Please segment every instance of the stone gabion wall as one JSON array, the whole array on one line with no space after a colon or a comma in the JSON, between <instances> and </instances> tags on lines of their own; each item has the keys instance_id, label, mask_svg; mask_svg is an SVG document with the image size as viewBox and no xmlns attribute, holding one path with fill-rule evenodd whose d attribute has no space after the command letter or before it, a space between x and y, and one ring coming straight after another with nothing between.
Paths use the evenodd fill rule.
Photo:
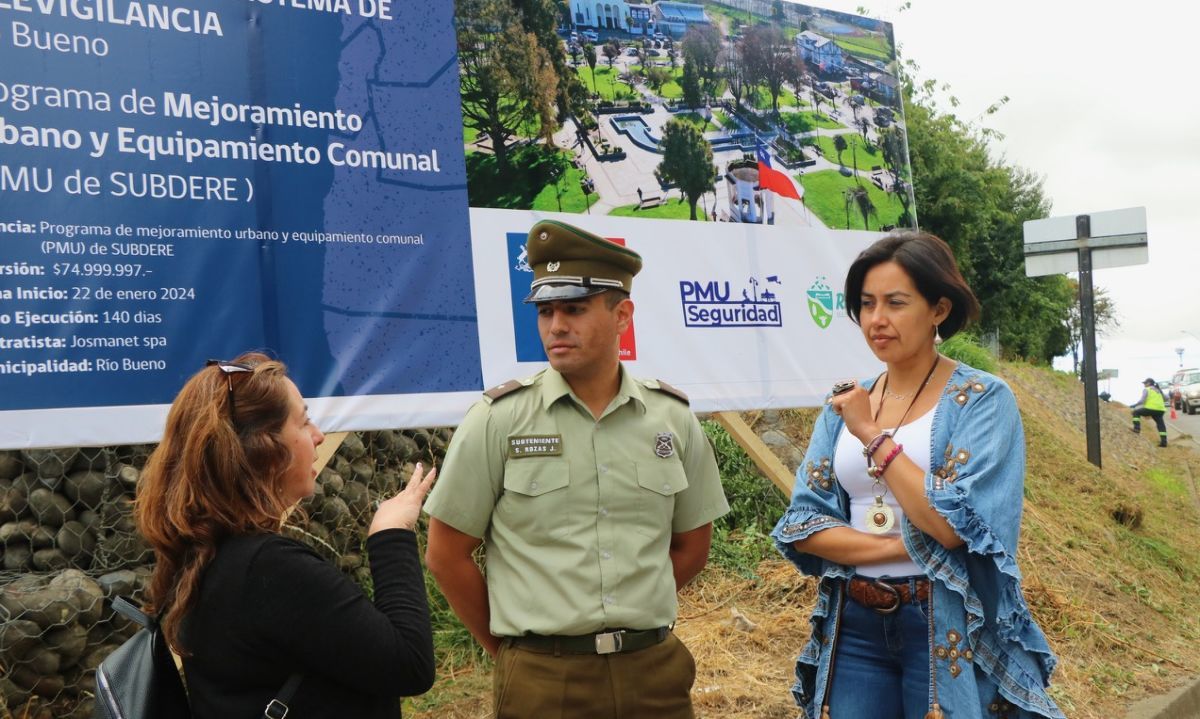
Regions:
<instances>
[{"instance_id":1,"label":"stone gabion wall","mask_svg":"<svg viewBox=\"0 0 1200 719\"><path fill-rule=\"evenodd\" d=\"M95 448L0 451L0 719L81 719L92 716L95 667L139 627L111 611L110 600L118 595L140 599L152 567L153 555L134 527L131 506L150 445ZM315 495L290 517L285 532L308 543L365 586L370 576L360 550L377 500L390 496L406 482L416 462L440 463L451 434L449 429L349 433L318 479Z\"/></svg>"}]
</instances>

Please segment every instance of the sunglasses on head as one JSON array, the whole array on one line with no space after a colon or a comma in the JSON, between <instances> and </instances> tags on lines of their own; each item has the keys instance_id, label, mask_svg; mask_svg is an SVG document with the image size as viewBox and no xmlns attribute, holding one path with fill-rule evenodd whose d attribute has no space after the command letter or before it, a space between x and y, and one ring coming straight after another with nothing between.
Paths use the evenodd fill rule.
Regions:
<instances>
[{"instance_id":1,"label":"sunglasses on head","mask_svg":"<svg viewBox=\"0 0 1200 719\"><path fill-rule=\"evenodd\" d=\"M228 397L230 408L231 422L235 416L235 398L232 383L232 375L240 373L253 373L255 367L249 364L213 359L206 360L206 367L215 366L224 374L227 380L228 392Z\"/></svg>"}]
</instances>

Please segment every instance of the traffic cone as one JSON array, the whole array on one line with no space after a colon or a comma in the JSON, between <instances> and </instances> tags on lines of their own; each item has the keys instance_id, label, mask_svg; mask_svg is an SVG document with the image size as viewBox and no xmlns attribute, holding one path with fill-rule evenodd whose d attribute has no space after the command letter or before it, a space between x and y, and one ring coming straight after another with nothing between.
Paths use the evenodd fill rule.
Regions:
<instances>
[{"instance_id":1,"label":"traffic cone","mask_svg":"<svg viewBox=\"0 0 1200 719\"><path fill-rule=\"evenodd\" d=\"M1175 420L1173 419L1177 419L1177 414L1176 409L1174 403L1171 404L1170 415L1170 419Z\"/></svg>"}]
</instances>

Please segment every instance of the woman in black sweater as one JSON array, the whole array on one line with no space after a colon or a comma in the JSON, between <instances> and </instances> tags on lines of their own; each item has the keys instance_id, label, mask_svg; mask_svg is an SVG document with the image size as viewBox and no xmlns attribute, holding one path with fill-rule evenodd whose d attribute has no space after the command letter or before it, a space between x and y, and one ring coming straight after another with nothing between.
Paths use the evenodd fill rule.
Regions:
<instances>
[{"instance_id":1,"label":"woman in black sweater","mask_svg":"<svg viewBox=\"0 0 1200 719\"><path fill-rule=\"evenodd\" d=\"M291 674L303 674L302 683L289 705L288 719L343 718L394 719L400 716L400 697L424 693L434 682L434 661L429 612L414 532L422 503L437 471L423 472L420 464L403 491L379 505L366 542L374 586L373 604L355 584L304 545L279 534L285 511L314 492L316 448L325 438L308 417L304 402L282 363L252 352L232 362L212 362L188 381L172 405L162 441L147 463L137 501L138 527L156 551L156 563L147 596L148 611L158 614L167 641L182 656L191 707L195 719L259 718Z\"/></svg>"}]
</instances>

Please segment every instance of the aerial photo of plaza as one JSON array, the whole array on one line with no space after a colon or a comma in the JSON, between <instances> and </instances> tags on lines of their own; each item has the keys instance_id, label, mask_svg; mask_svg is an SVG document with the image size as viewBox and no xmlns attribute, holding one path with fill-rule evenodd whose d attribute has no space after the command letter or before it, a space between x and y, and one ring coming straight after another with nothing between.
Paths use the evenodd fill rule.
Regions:
<instances>
[{"instance_id":1,"label":"aerial photo of plaza","mask_svg":"<svg viewBox=\"0 0 1200 719\"><path fill-rule=\"evenodd\" d=\"M457 3L460 71L470 205L476 206L654 218L877 230L913 225L910 173L891 25L873 19L777 0L705 0L701 2L618 0L560 0L552 17L533 17L505 0L461 0Z\"/></svg>"}]
</instances>

